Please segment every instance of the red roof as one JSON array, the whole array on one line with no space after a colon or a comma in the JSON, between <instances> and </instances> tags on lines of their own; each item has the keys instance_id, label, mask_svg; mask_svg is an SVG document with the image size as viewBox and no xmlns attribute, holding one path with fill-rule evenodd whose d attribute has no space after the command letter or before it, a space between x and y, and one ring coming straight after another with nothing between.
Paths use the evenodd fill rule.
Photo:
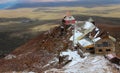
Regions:
<instances>
[{"instance_id":1,"label":"red roof","mask_svg":"<svg viewBox=\"0 0 120 73\"><path fill-rule=\"evenodd\" d=\"M67 25L71 24L75 24L76 20L66 20L65 23Z\"/></svg>"}]
</instances>

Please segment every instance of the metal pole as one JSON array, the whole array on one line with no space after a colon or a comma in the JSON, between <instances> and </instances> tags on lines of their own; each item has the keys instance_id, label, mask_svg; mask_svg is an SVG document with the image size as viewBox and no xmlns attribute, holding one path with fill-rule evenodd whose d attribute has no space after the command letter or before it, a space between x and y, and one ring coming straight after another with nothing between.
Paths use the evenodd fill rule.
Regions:
<instances>
[{"instance_id":1,"label":"metal pole","mask_svg":"<svg viewBox=\"0 0 120 73\"><path fill-rule=\"evenodd\" d=\"M73 24L74 29L73 34L73 45L75 48L76 45L76 43L75 40L76 42L75 38L76 28L76 24Z\"/></svg>"}]
</instances>

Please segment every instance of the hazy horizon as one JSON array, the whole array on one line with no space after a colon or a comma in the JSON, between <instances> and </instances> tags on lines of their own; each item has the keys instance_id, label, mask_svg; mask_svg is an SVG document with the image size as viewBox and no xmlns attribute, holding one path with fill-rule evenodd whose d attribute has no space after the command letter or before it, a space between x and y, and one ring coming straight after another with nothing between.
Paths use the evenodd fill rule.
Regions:
<instances>
[{"instance_id":1,"label":"hazy horizon","mask_svg":"<svg viewBox=\"0 0 120 73\"><path fill-rule=\"evenodd\" d=\"M19 8L30 7L28 8L35 7L42 7L40 6L44 7L48 7L59 6L82 6L87 7L94 6L92 7L96 6L99 6L113 4L120 4L120 0L113 0L115 1L111 0L107 1L109 0L19 0L21 1L17 0L1 0L0 3L0 9L4 9L13 8L14 9L15 8Z\"/></svg>"}]
</instances>

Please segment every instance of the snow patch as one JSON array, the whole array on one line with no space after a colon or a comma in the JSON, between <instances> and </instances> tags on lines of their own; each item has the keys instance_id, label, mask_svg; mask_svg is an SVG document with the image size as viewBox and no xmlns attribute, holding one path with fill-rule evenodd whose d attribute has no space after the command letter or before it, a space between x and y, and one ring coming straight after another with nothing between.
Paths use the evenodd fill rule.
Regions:
<instances>
[{"instance_id":1,"label":"snow patch","mask_svg":"<svg viewBox=\"0 0 120 73\"><path fill-rule=\"evenodd\" d=\"M59 62L58 58L55 57L53 60L49 61L50 62L42 67L44 68L50 66L51 64Z\"/></svg>"},{"instance_id":2,"label":"snow patch","mask_svg":"<svg viewBox=\"0 0 120 73\"><path fill-rule=\"evenodd\" d=\"M99 31L99 27L98 29L96 26L95 31Z\"/></svg>"},{"instance_id":3,"label":"snow patch","mask_svg":"<svg viewBox=\"0 0 120 73\"><path fill-rule=\"evenodd\" d=\"M69 56L68 60L72 60L72 62L71 62L67 65L65 66L71 66L78 63L79 62L81 62L85 60L87 58L81 58L77 51L66 50L68 51L60 53L60 56L64 56L68 55Z\"/></svg>"},{"instance_id":4,"label":"snow patch","mask_svg":"<svg viewBox=\"0 0 120 73\"><path fill-rule=\"evenodd\" d=\"M23 71L25 72L18 72L15 71L11 73L36 73L31 71L29 72L25 71L27 72ZM8 71L8 73L9 73L9 72Z\"/></svg>"},{"instance_id":5,"label":"snow patch","mask_svg":"<svg viewBox=\"0 0 120 73\"><path fill-rule=\"evenodd\" d=\"M105 59L104 56L98 56L90 55L86 57L88 58L83 61L77 63L71 66L66 66L61 69L54 69L56 68L49 70L47 70L46 73L52 72L57 73L115 73L113 71L113 67L111 65L107 65L111 63Z\"/></svg>"},{"instance_id":6,"label":"snow patch","mask_svg":"<svg viewBox=\"0 0 120 73\"><path fill-rule=\"evenodd\" d=\"M4 58L7 60L11 59L16 58L16 56L11 54L8 55Z\"/></svg>"}]
</instances>

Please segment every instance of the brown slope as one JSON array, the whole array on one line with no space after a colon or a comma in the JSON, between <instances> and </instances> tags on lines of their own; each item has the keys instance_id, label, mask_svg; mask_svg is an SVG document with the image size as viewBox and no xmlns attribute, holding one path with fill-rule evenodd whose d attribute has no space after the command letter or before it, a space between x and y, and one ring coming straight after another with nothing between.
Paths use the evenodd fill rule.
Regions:
<instances>
[{"instance_id":1,"label":"brown slope","mask_svg":"<svg viewBox=\"0 0 120 73\"><path fill-rule=\"evenodd\" d=\"M18 71L16 72L23 71L33 71L41 73L42 72L47 69L47 68L41 68L46 64L52 59L58 55L55 54L57 54L61 51L66 49L71 46L71 42L70 44L69 38L71 34L69 32L68 34L64 36L60 36L60 27L57 27L51 30L41 34L37 37L29 41L29 42L22 46L18 48L10 54L12 54L17 57L16 58L8 59L4 59L0 60L0 73L3 72ZM101 27L99 28L106 30L104 31L109 31L109 32L114 34L112 35L116 35L117 32L119 32L119 28L118 27L114 27L114 31L113 29L112 31L113 27L112 27L108 25L102 25L98 27ZM53 67L57 67L55 66L57 65L50 67L49 66L48 69ZM114 37L116 38L120 36L118 36L118 35ZM118 50L119 52L119 49Z\"/></svg>"},{"instance_id":2,"label":"brown slope","mask_svg":"<svg viewBox=\"0 0 120 73\"><path fill-rule=\"evenodd\" d=\"M52 59L58 55L55 54L57 54L62 50L63 50L67 49L69 45L71 45L69 41L69 38L71 34L68 33L68 34L64 36L60 36L60 27L55 27L57 28L51 29L51 30L41 34L37 37L29 41L29 42L22 46L18 48L10 54L16 56L11 59L5 59L5 58L1 60L0 61L0 73L2 72L6 72L17 71L17 72L22 71L31 71L40 72L40 73L44 71L45 70L47 69L43 68L42 67L46 64Z\"/></svg>"}]
</instances>

